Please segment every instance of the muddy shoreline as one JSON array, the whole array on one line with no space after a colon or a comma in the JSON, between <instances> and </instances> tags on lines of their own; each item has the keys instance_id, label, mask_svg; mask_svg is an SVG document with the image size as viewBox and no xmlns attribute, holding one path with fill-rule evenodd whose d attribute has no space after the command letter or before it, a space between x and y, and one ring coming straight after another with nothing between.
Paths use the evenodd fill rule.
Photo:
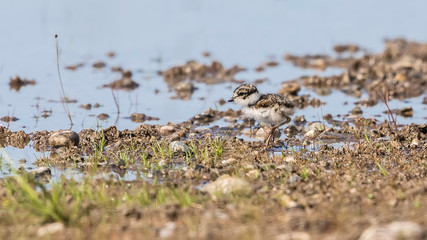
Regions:
<instances>
[{"instance_id":1,"label":"muddy shoreline","mask_svg":"<svg viewBox=\"0 0 427 240\"><path fill-rule=\"evenodd\" d=\"M141 124L133 130L121 130L114 126L104 128L84 129L78 133L71 130L49 131L10 131L7 126L0 126L0 146L21 149L29 146L37 152L46 153L33 164L36 169L24 167L25 160L11 164L3 151L0 159L3 167L8 164L10 174L0 180L0 235L1 239L38 237L59 239L108 237L114 239L143 237L153 239L167 238L181 239L377 239L382 233L391 239L424 239L427 235L427 180L427 124L400 124L395 115L408 118L425 109L389 109L389 101L424 96L427 91L427 45L399 39L387 40L385 51L377 55L363 52L362 48L354 45L335 46L338 57L319 55L296 56L287 54L284 60L302 68L326 69L330 67L344 69L342 74L331 76L310 75L284 82L278 92L292 100L298 109L290 124L281 128L271 147L265 147L261 140L269 129L245 117L241 110L226 110L208 109L183 122L163 124ZM234 75L246 69L237 65L227 68L217 61L207 64L191 61L160 72L170 91L175 91L177 99L188 100L201 84L241 83ZM327 104L313 95L301 94L303 87L327 95L333 88L361 100L347 113L327 112L316 121L309 121L297 111L311 107L318 108ZM137 89L139 85L133 81L131 72L115 69L122 73L122 78L103 87ZM389 120L363 114L365 109L380 104L384 106L382 110ZM142 112L130 115L131 120L137 122L156 119ZM279 62L269 61L259 65L255 70L261 72L277 66ZM79 172L78 178L68 175L54 175L57 168ZM224 105L224 99L218 99L218 105ZM96 68L106 67L97 63Z\"/></svg>"}]
</instances>

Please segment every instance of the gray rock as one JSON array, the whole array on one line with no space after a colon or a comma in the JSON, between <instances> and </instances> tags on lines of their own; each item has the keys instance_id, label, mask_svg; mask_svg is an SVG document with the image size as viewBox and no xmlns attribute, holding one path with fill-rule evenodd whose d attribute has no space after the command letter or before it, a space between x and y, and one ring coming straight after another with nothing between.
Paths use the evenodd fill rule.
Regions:
<instances>
[{"instance_id":1,"label":"gray rock","mask_svg":"<svg viewBox=\"0 0 427 240\"><path fill-rule=\"evenodd\" d=\"M396 221L386 225L372 226L365 230L362 234L359 240L420 240L425 239L426 236L423 227L416 223L408 221Z\"/></svg>"},{"instance_id":2,"label":"gray rock","mask_svg":"<svg viewBox=\"0 0 427 240\"><path fill-rule=\"evenodd\" d=\"M304 134L305 138L311 139L312 138L316 137L318 134L318 130L314 130L312 129L308 131Z\"/></svg>"},{"instance_id":3,"label":"gray rock","mask_svg":"<svg viewBox=\"0 0 427 240\"><path fill-rule=\"evenodd\" d=\"M311 130L316 131L316 130L318 131L323 130L327 127L325 125L319 122L312 122L306 129L305 127L305 132L307 132Z\"/></svg>"},{"instance_id":4,"label":"gray rock","mask_svg":"<svg viewBox=\"0 0 427 240\"><path fill-rule=\"evenodd\" d=\"M176 131L174 130L176 130L174 126L166 125L167 126L162 126L159 131L161 135L168 135L174 132Z\"/></svg>"},{"instance_id":5,"label":"gray rock","mask_svg":"<svg viewBox=\"0 0 427 240\"><path fill-rule=\"evenodd\" d=\"M54 148L65 147L78 146L79 142L79 136L76 132L69 130L63 130L65 131L60 131L53 134L49 137L48 141L50 146Z\"/></svg>"},{"instance_id":6,"label":"gray rock","mask_svg":"<svg viewBox=\"0 0 427 240\"><path fill-rule=\"evenodd\" d=\"M179 152L190 153L191 151L191 149L185 144L179 141L174 141L170 143L170 147L173 152Z\"/></svg>"},{"instance_id":7,"label":"gray rock","mask_svg":"<svg viewBox=\"0 0 427 240\"><path fill-rule=\"evenodd\" d=\"M357 115L361 115L363 112L361 108L359 107L361 106L355 106L351 111L352 114Z\"/></svg>"}]
</instances>

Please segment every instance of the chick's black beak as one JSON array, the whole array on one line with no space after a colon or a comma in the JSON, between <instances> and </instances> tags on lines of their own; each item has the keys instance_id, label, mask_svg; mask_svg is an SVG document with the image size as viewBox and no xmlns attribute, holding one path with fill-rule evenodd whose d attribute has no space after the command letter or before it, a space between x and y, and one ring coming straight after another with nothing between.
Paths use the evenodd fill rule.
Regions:
<instances>
[{"instance_id":1,"label":"chick's black beak","mask_svg":"<svg viewBox=\"0 0 427 240\"><path fill-rule=\"evenodd\" d=\"M234 98L231 98L227 101L230 102L234 102Z\"/></svg>"}]
</instances>

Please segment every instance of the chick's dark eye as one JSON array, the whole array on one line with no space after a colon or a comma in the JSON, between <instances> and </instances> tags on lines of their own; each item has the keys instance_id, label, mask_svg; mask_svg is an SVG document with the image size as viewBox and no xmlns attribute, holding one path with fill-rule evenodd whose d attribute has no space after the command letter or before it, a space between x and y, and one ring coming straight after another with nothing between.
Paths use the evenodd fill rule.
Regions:
<instances>
[{"instance_id":1,"label":"chick's dark eye","mask_svg":"<svg viewBox=\"0 0 427 240\"><path fill-rule=\"evenodd\" d=\"M240 92L236 95L241 96L242 96L246 93L243 92Z\"/></svg>"}]
</instances>

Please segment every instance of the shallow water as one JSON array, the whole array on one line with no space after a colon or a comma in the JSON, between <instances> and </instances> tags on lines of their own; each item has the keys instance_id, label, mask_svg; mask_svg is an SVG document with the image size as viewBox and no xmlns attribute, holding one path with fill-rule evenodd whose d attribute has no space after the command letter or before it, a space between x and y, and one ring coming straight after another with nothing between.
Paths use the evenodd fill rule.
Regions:
<instances>
[{"instance_id":1,"label":"shallow water","mask_svg":"<svg viewBox=\"0 0 427 240\"><path fill-rule=\"evenodd\" d=\"M65 1L21 2L3 1L0 5L0 21L7 24L0 24L2 59L0 63L0 116L12 115L20 119L10 124L12 131L25 128L28 132L41 129L52 130L68 128L69 122L60 100L60 87L56 69L55 34L59 34L60 62L66 97L78 100L77 104L69 104L75 130L96 127L99 121L105 126L113 125L118 117L117 126L121 129L127 128L134 129L138 124L124 118L136 111L160 118L159 123L184 121L196 114L209 108L215 108L220 98L228 98L234 85L229 84L211 85L197 84L198 89L190 101L172 100L173 92L169 92L166 84L155 72L192 59L209 62L200 55L205 50L227 67L237 64L250 69L235 78L250 81L267 77L270 81L259 86L262 91L277 92L281 82L294 79L304 74L313 74L314 70L302 70L282 61L284 53L305 54L325 53L332 54L333 44L351 42L375 52L382 50L384 38L401 36L420 41L427 41L427 33L419 30L427 18L423 10L427 5L423 0L402 4L398 1L359 1L355 3L326 1L303 4L296 1L259 1L249 4L245 1L201 1L187 0L166 2L150 1L79 1L71 3ZM110 89L100 89L99 87L119 78L119 74L110 72L110 67L118 65L134 71L134 79L141 86L132 92L115 91L120 107L119 117ZM24 87L18 92L8 89L8 79L17 74L22 77L37 80L37 85ZM252 69L273 56L280 64L278 68L268 68L266 72L258 73ZM102 107L88 111L77 107L84 103L100 103ZM107 67L97 71L90 65L99 60L106 61ZM65 70L64 66L83 62L85 66L75 71ZM347 113L337 112L336 105L321 107L324 113ZM51 117L34 119L44 110L52 110ZM110 114L110 119L104 122L95 118L100 113ZM116 52L117 56L111 60L105 55L110 51ZM312 108L300 112L310 118ZM342 96L333 94L322 99L336 99ZM219 108L236 107L228 104ZM161 90L159 94L154 94L155 89Z\"/></svg>"},{"instance_id":2,"label":"shallow water","mask_svg":"<svg viewBox=\"0 0 427 240\"><path fill-rule=\"evenodd\" d=\"M196 84L197 89L189 101L171 99L175 94L156 72L193 59L207 64L214 58L229 67L237 63L249 70L238 74L234 78L250 82L262 78L268 78L268 82L258 85L261 92L277 92L282 82L313 74L326 75L339 74L343 70L330 68L323 72L297 68L282 60L284 54L333 54L332 47L339 43L355 43L371 52L382 51L384 38L403 37L418 41L427 41L427 32L421 30L427 21L427 2L419 0L403 4L399 1L384 0L372 2L367 0L354 2L324 1L307 3L271 0L248 3L242 0L234 1L198 1L194 0L172 1L86 1L80 0L71 2L48 0L40 2L28 1L1 1L0 6L0 50L2 54L0 61L0 118L7 115L18 117L18 121L10 123L10 129L31 132L37 130L54 130L70 128L70 124L63 106L60 102L60 87L56 65L55 33L59 35L60 65L66 96L78 102L69 104L75 131L100 125L104 127L116 124L119 129L135 129L139 124L127 119L133 112L143 113L161 119L146 123L161 124L169 122L182 122L209 108L223 110L237 107L231 104L218 105L219 98L228 99L236 84L227 83L212 85ZM309 94L327 103L319 108L308 107L298 111L295 115L305 115L307 121L319 121L326 113L331 113L335 118L349 113L359 99L346 95L338 90L333 90L329 96L319 96L312 90L303 88L299 94ZM133 71L133 79L141 85L133 91L113 91L119 103L120 114L118 114L112 91L101 86L120 78L120 74L111 72L111 66L120 66ZM415 115L411 118L398 117L398 123L425 122L426 105L421 104L423 96L402 101L394 100L390 102L391 109L412 106ZM22 150L8 147L4 149L14 161L26 158L25 168L31 168L33 161L41 156L28 146ZM16 75L36 80L37 84L23 87L18 91L8 89L9 78ZM374 117L381 121L387 119L386 107L380 103L373 107L362 109L365 117ZM257 72L253 69L263 62L272 59L280 62L278 67L268 68L263 72ZM99 103L102 107L85 110L77 106L87 103ZM84 66L75 71L65 70L65 66L83 62ZM108 66L98 70L91 66L95 61L104 61ZM107 113L111 117L105 121L98 120L96 116L101 113ZM43 110L52 111L52 115L46 118L41 117ZM115 58L106 57L109 50L117 53ZM203 51L209 51L212 55L208 59L202 56ZM214 124L223 126L224 122L220 121Z\"/></svg>"}]
</instances>

